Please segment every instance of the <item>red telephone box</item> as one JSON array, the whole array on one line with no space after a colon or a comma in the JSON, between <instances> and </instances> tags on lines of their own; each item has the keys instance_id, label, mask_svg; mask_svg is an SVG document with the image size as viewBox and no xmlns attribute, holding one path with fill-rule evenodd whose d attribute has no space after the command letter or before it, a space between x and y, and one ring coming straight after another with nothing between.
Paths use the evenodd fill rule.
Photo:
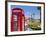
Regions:
<instances>
[{"instance_id":1,"label":"red telephone box","mask_svg":"<svg viewBox=\"0 0 46 37\"><path fill-rule=\"evenodd\" d=\"M24 11L20 8L15 8L13 9L12 10L11 22L11 31L24 31L25 27L24 29L25 24L25 20Z\"/></svg>"}]
</instances>

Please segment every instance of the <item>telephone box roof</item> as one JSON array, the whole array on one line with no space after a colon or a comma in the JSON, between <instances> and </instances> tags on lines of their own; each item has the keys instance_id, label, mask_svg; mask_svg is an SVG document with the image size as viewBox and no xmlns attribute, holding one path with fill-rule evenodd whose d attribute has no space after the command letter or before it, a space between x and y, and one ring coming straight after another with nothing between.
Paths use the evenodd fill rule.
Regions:
<instances>
[{"instance_id":1,"label":"telephone box roof","mask_svg":"<svg viewBox=\"0 0 46 37\"><path fill-rule=\"evenodd\" d=\"M19 8L14 8L11 10L22 10L23 12L23 9Z\"/></svg>"},{"instance_id":2,"label":"telephone box roof","mask_svg":"<svg viewBox=\"0 0 46 37\"><path fill-rule=\"evenodd\" d=\"M20 10L22 14L24 14L24 10L20 8L13 8L12 11L14 14L13 10L14 11L14 10ZM16 11L15 12L16 13L17 15L19 11L17 11L17 14Z\"/></svg>"}]
</instances>

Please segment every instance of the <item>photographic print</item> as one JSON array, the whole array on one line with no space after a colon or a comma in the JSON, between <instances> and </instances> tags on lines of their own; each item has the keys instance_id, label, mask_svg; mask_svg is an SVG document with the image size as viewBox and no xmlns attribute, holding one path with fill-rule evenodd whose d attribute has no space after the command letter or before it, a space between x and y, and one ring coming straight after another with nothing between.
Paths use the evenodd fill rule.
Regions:
<instances>
[{"instance_id":1,"label":"photographic print","mask_svg":"<svg viewBox=\"0 0 46 37\"><path fill-rule=\"evenodd\" d=\"M11 24L12 26L11 26L11 31L32 31L32 30L41 30L41 7L40 6L19 6L19 5L11 5L11 10L12 10L12 16L11 16L12 18L11 18L11 22L12 22ZM14 23L13 22L14 22ZM13 24L12 23L13 23ZM14 25L13 25L14 24Z\"/></svg>"},{"instance_id":2,"label":"photographic print","mask_svg":"<svg viewBox=\"0 0 46 37\"><path fill-rule=\"evenodd\" d=\"M44 25L45 27L44 22L44 3L37 3L29 2L31 3L27 2L7 2L7 31L6 29L7 35L19 35L30 34L34 35L32 34L37 34L44 33Z\"/></svg>"}]
</instances>

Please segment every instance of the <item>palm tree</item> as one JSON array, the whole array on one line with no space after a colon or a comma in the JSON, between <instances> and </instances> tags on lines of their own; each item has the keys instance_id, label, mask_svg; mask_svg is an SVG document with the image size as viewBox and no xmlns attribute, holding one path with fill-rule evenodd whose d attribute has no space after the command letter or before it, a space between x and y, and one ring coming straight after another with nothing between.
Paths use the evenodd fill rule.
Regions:
<instances>
[{"instance_id":1,"label":"palm tree","mask_svg":"<svg viewBox=\"0 0 46 37\"><path fill-rule=\"evenodd\" d=\"M37 8L40 12L40 16L41 14L41 7L37 7ZM39 18L41 19L41 17ZM41 22L41 20L39 21Z\"/></svg>"},{"instance_id":2,"label":"palm tree","mask_svg":"<svg viewBox=\"0 0 46 37\"><path fill-rule=\"evenodd\" d=\"M37 7L38 10L41 10L41 7Z\"/></svg>"}]
</instances>

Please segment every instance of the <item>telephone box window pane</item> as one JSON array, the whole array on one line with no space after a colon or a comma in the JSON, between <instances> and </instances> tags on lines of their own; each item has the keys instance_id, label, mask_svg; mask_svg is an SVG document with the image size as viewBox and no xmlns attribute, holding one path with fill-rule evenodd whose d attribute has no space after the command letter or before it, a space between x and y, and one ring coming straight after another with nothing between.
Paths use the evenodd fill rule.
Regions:
<instances>
[{"instance_id":1,"label":"telephone box window pane","mask_svg":"<svg viewBox=\"0 0 46 37\"><path fill-rule=\"evenodd\" d=\"M14 21L17 21L17 16L16 15L12 15L14 16Z\"/></svg>"},{"instance_id":2,"label":"telephone box window pane","mask_svg":"<svg viewBox=\"0 0 46 37\"><path fill-rule=\"evenodd\" d=\"M14 21L14 31L17 31L17 21Z\"/></svg>"}]
</instances>

